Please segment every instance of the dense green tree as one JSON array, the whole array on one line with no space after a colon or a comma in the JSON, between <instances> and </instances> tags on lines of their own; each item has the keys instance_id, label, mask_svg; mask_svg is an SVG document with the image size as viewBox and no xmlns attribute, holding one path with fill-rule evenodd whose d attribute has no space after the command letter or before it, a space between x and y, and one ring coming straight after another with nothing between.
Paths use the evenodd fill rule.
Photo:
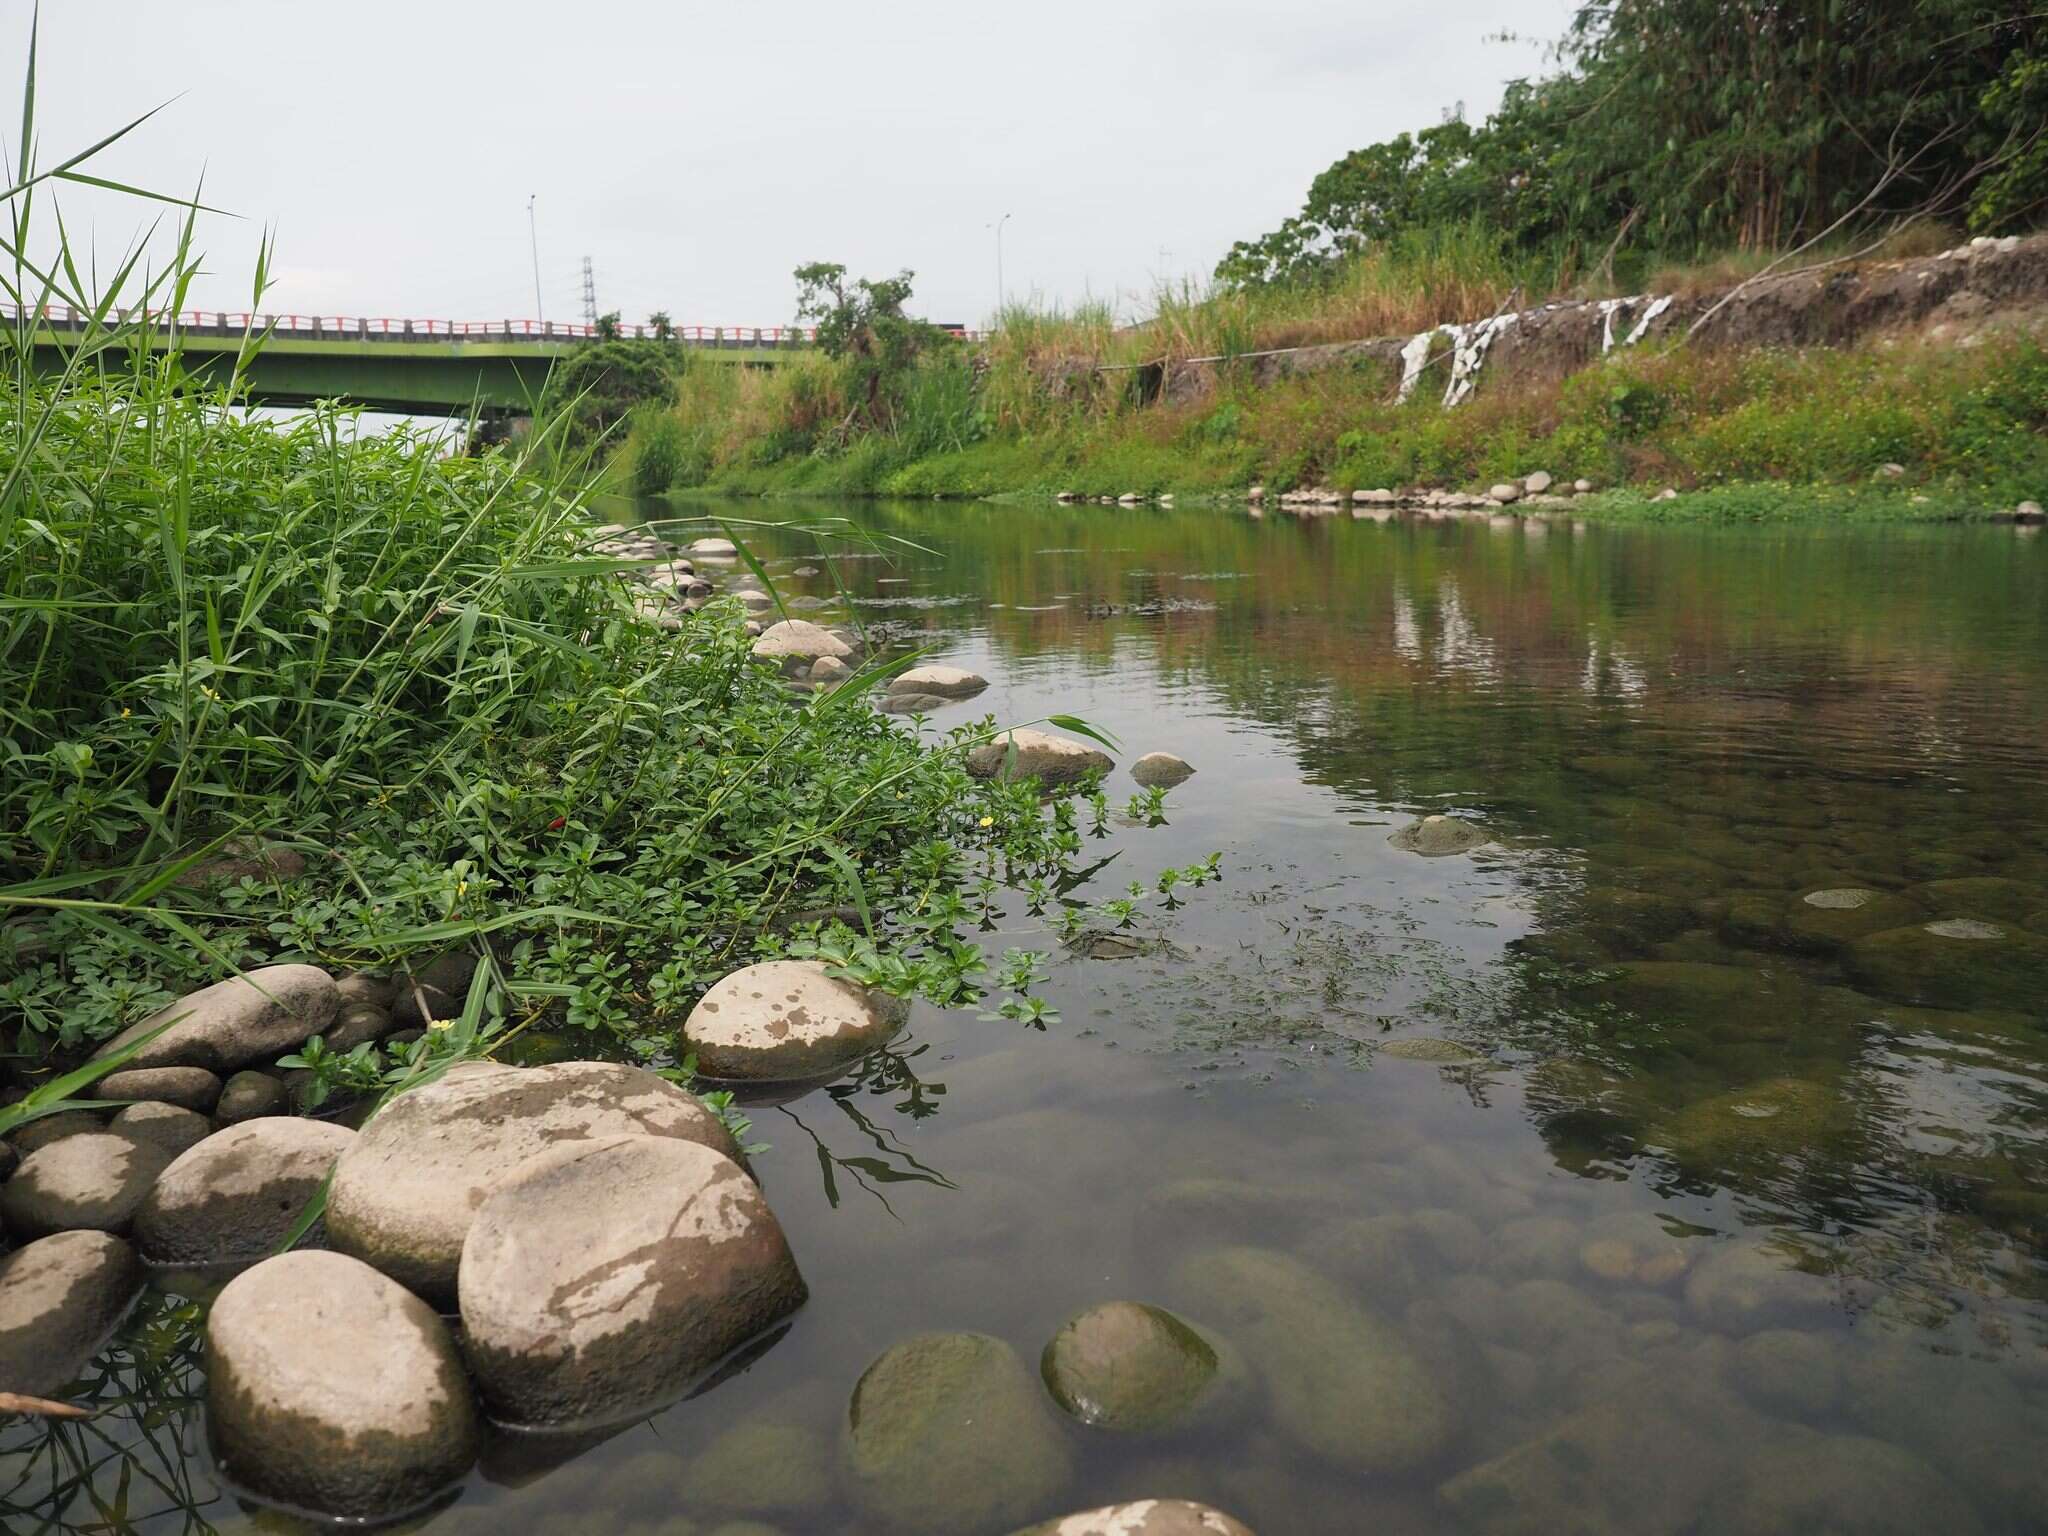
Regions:
<instances>
[{"instance_id":1,"label":"dense green tree","mask_svg":"<svg viewBox=\"0 0 2048 1536\"><path fill-rule=\"evenodd\" d=\"M1595 0L1578 10L1548 78L1511 84L1499 111L1477 128L1456 121L1352 152L1316 178L1302 212L1262 239L1234 246L1217 271L1230 284L1311 279L1362 246L1419 225L1481 219L1519 248L1553 243L1594 255L1622 235L1647 248L1680 254L1716 245L1779 248L1837 227L1866 229L1914 212L1969 218L1976 229L2005 228L2039 216L2048 194L2048 10L2021 11L2007 0Z\"/></svg>"},{"instance_id":2,"label":"dense green tree","mask_svg":"<svg viewBox=\"0 0 2048 1536\"><path fill-rule=\"evenodd\" d=\"M798 287L797 320L815 324L819 348L848 369L849 392L869 428L885 429L892 424L895 403L920 354L944 340L944 333L928 323L907 316L903 310L912 293L913 273L906 268L892 278L847 280L847 268L837 263L813 262L795 270Z\"/></svg>"}]
</instances>

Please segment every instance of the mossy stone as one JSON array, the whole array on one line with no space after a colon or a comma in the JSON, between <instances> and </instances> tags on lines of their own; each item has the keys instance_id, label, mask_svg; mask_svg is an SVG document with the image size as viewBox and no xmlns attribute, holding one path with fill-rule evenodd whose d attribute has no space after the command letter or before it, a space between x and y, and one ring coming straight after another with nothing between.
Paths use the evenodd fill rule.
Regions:
<instances>
[{"instance_id":1,"label":"mossy stone","mask_svg":"<svg viewBox=\"0 0 2048 1536\"><path fill-rule=\"evenodd\" d=\"M1071 1476L1070 1452L1022 1361L1006 1342L984 1335L964 1332L921 1335L896 1344L872 1363L854 1388L849 1411L848 1464L855 1497L879 1528L907 1536L950 1536L1015 1526L1055 1499Z\"/></svg>"},{"instance_id":2,"label":"mossy stone","mask_svg":"<svg viewBox=\"0 0 2048 1536\"><path fill-rule=\"evenodd\" d=\"M1732 1484L1714 1499L1698 1528L1699 1536L1805 1536L1818 1532L1854 1532L1861 1536L1916 1536L1937 1531L1946 1536L1974 1536L1984 1528L1967 1496L1906 1447L1863 1437L1827 1436L1793 1427L1761 1446L1745 1461Z\"/></svg>"},{"instance_id":3,"label":"mossy stone","mask_svg":"<svg viewBox=\"0 0 2048 1536\"><path fill-rule=\"evenodd\" d=\"M1972 917L2024 924L2029 916L2048 903L2048 892L2038 885L1997 877L1973 877L1931 881L1913 889L1912 895L1935 917Z\"/></svg>"},{"instance_id":4,"label":"mossy stone","mask_svg":"<svg viewBox=\"0 0 2048 1536\"><path fill-rule=\"evenodd\" d=\"M1816 1419L1832 1411L1840 1398L1839 1344L1812 1332L1775 1328L1755 1334L1740 1343L1733 1358L1733 1379L1749 1400L1766 1412L1791 1418Z\"/></svg>"},{"instance_id":5,"label":"mossy stone","mask_svg":"<svg viewBox=\"0 0 2048 1536\"><path fill-rule=\"evenodd\" d=\"M720 1433L683 1464L680 1482L683 1503L693 1510L734 1514L792 1515L808 1511L822 1513L832 1500L834 1479L831 1452L826 1440L817 1431L797 1425L765 1422L742 1422Z\"/></svg>"},{"instance_id":6,"label":"mossy stone","mask_svg":"<svg viewBox=\"0 0 2048 1536\"><path fill-rule=\"evenodd\" d=\"M1326 1461L1355 1472L1392 1475L1411 1472L1444 1459L1463 1428L1452 1396L1394 1326L1308 1266L1283 1253L1257 1248L1228 1248L1195 1255L1174 1270L1173 1290L1243 1349L1249 1362L1264 1378L1276 1424L1295 1444Z\"/></svg>"},{"instance_id":7,"label":"mossy stone","mask_svg":"<svg viewBox=\"0 0 2048 1536\"><path fill-rule=\"evenodd\" d=\"M1956 919L1889 930L1860 939L1845 952L1845 966L1859 988L1905 1003L1964 1009L2005 1007L2037 1013L2048 994L2048 938L2010 924L1982 924L1966 929L1955 926Z\"/></svg>"},{"instance_id":8,"label":"mossy stone","mask_svg":"<svg viewBox=\"0 0 2048 1536\"><path fill-rule=\"evenodd\" d=\"M1166 1310L1139 1302L1111 1301L1088 1308L1065 1321L1043 1349L1040 1372L1055 1402L1074 1419L1095 1428L1141 1434L1169 1428L1194 1416L1220 1385L1221 1365L1217 1348L1191 1325Z\"/></svg>"},{"instance_id":9,"label":"mossy stone","mask_svg":"<svg viewBox=\"0 0 2048 1536\"><path fill-rule=\"evenodd\" d=\"M1699 1100L1674 1114L1651 1139L1663 1142L1680 1165L1700 1174L1714 1174L1794 1157L1819 1155L1838 1145L1855 1126L1853 1102L1831 1084L1784 1076Z\"/></svg>"}]
</instances>

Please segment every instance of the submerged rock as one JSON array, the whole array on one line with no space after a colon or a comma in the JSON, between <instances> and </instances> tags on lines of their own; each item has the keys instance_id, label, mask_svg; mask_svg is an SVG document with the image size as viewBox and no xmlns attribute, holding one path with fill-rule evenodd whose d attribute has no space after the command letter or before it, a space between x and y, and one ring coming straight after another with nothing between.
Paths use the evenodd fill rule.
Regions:
<instances>
[{"instance_id":1,"label":"submerged rock","mask_svg":"<svg viewBox=\"0 0 2048 1536\"><path fill-rule=\"evenodd\" d=\"M45 1398L65 1387L85 1369L126 1314L143 1285L144 1271L131 1246L119 1237L96 1231L69 1231L42 1238L0 1258L0 1389Z\"/></svg>"},{"instance_id":2,"label":"submerged rock","mask_svg":"<svg viewBox=\"0 0 2048 1536\"><path fill-rule=\"evenodd\" d=\"M1694 1268L1684 1289L1687 1302L1706 1324L1733 1333L1751 1333L1770 1323L1810 1320L1829 1312L1835 1301L1833 1290L1823 1278L1797 1269L1797 1255L1767 1241L1745 1239L1719 1243Z\"/></svg>"},{"instance_id":3,"label":"submerged rock","mask_svg":"<svg viewBox=\"0 0 2048 1536\"><path fill-rule=\"evenodd\" d=\"M1832 1412L1840 1397L1841 1373L1836 1357L1841 1345L1815 1333L1776 1328L1751 1335L1738 1346L1733 1359L1732 1378L1740 1390L1763 1411L1805 1421L1820 1418Z\"/></svg>"},{"instance_id":4,"label":"submerged rock","mask_svg":"<svg viewBox=\"0 0 2048 1536\"><path fill-rule=\"evenodd\" d=\"M876 709L887 714L923 714L928 713L957 701L937 694L911 693L884 695L875 702Z\"/></svg>"},{"instance_id":5,"label":"submerged rock","mask_svg":"<svg viewBox=\"0 0 2048 1536\"><path fill-rule=\"evenodd\" d=\"M726 1428L684 1464L678 1481L681 1506L695 1510L802 1517L830 1504L835 1490L832 1452L823 1435L803 1426L751 1420Z\"/></svg>"},{"instance_id":6,"label":"submerged rock","mask_svg":"<svg viewBox=\"0 0 2048 1536\"><path fill-rule=\"evenodd\" d=\"M1068 1515L1015 1532L1013 1536L1254 1536L1248 1527L1213 1507L1179 1499L1135 1501Z\"/></svg>"},{"instance_id":7,"label":"submerged rock","mask_svg":"<svg viewBox=\"0 0 2048 1536\"><path fill-rule=\"evenodd\" d=\"M125 1070L109 1074L93 1087L91 1096L110 1101L135 1103L158 1102L205 1114L213 1110L222 1091L222 1080L213 1073L197 1067L159 1067Z\"/></svg>"},{"instance_id":8,"label":"submerged rock","mask_svg":"<svg viewBox=\"0 0 2048 1536\"><path fill-rule=\"evenodd\" d=\"M1168 1428L1192 1416L1218 1387L1220 1363L1216 1349L1194 1328L1166 1310L1138 1302L1114 1301L1091 1307L1064 1322L1043 1350L1040 1372L1055 1401L1072 1417L1094 1427L1127 1432L1145 1432Z\"/></svg>"},{"instance_id":9,"label":"submerged rock","mask_svg":"<svg viewBox=\"0 0 2048 1536\"><path fill-rule=\"evenodd\" d=\"M600 1062L571 1062L523 1070L492 1065L452 1070L439 1081L400 1095L367 1125L336 1163L326 1216L329 1242L434 1300L453 1299L463 1242L478 1207L517 1165L561 1142L632 1134L677 1137L736 1157L739 1151L719 1118L685 1091L643 1069Z\"/></svg>"},{"instance_id":10,"label":"submerged rock","mask_svg":"<svg viewBox=\"0 0 2048 1536\"><path fill-rule=\"evenodd\" d=\"M1699 1536L1806 1536L1818 1532L1853 1532L1860 1536L1919 1536L1930 1531L1949 1536L1974 1536L1984 1528L1968 1497L1913 1452L1899 1445L1861 1437L1823 1435L1799 1426L1782 1426L1779 1434L1746 1458L1730 1485L1714 1498L1698 1527Z\"/></svg>"},{"instance_id":11,"label":"submerged rock","mask_svg":"<svg viewBox=\"0 0 2048 1536\"><path fill-rule=\"evenodd\" d=\"M154 1180L171 1160L172 1154L157 1144L107 1132L70 1136L32 1151L0 1190L0 1216L9 1232L31 1238L69 1230L89 1229L115 1233L125 1232Z\"/></svg>"},{"instance_id":12,"label":"submerged rock","mask_svg":"<svg viewBox=\"0 0 2048 1536\"><path fill-rule=\"evenodd\" d=\"M1787 1159L1830 1158L1857 1129L1855 1102L1833 1084L1784 1076L1706 1098L1677 1111L1650 1140L1667 1145L1677 1163L1698 1173L1711 1175L1760 1164L1771 1166Z\"/></svg>"},{"instance_id":13,"label":"submerged rock","mask_svg":"<svg viewBox=\"0 0 2048 1536\"><path fill-rule=\"evenodd\" d=\"M809 673L810 680L815 684L830 686L844 681L853 675L853 671L845 662L830 656L822 656L812 663Z\"/></svg>"},{"instance_id":14,"label":"submerged rock","mask_svg":"<svg viewBox=\"0 0 2048 1536\"><path fill-rule=\"evenodd\" d=\"M527 1426L582 1427L635 1419L683 1390L721 1357L800 1307L807 1294L783 1233L756 1186L735 1161L705 1146L671 1136L626 1135L558 1146L515 1168L479 1208L463 1245L458 1286L465 1352L494 1417Z\"/></svg>"},{"instance_id":15,"label":"submerged rock","mask_svg":"<svg viewBox=\"0 0 2048 1536\"><path fill-rule=\"evenodd\" d=\"M1196 770L1184 760L1172 754L1163 752L1151 752L1142 756L1133 763L1130 770L1132 778L1142 787L1168 789L1178 786L1194 775Z\"/></svg>"},{"instance_id":16,"label":"submerged rock","mask_svg":"<svg viewBox=\"0 0 2048 1536\"><path fill-rule=\"evenodd\" d=\"M1390 835L1389 842L1398 849L1430 857L1453 855L1470 852L1493 841L1492 837L1479 826L1448 816L1431 814Z\"/></svg>"},{"instance_id":17,"label":"submerged rock","mask_svg":"<svg viewBox=\"0 0 2048 1536\"><path fill-rule=\"evenodd\" d=\"M217 1075L292 1051L312 1035L323 1031L335 1017L339 1002L334 982L324 971L306 964L267 966L194 992L118 1035L94 1054L105 1056L170 1021L177 1021L143 1048L129 1063L130 1068L181 1066L201 1067Z\"/></svg>"},{"instance_id":18,"label":"submerged rock","mask_svg":"<svg viewBox=\"0 0 2048 1536\"><path fill-rule=\"evenodd\" d=\"M882 1044L901 1026L907 1009L900 999L831 975L819 962L784 960L751 965L721 978L694 1007L684 1025L684 1036L705 1076L723 1081L792 1082L832 1075Z\"/></svg>"},{"instance_id":19,"label":"submerged rock","mask_svg":"<svg viewBox=\"0 0 2048 1536\"><path fill-rule=\"evenodd\" d=\"M1003 733L998 738L968 750L965 766L969 774L978 778L1035 779L1048 788L1077 783L1091 773L1111 771L1115 763L1108 755L1081 742L1037 730L1020 728Z\"/></svg>"},{"instance_id":20,"label":"submerged rock","mask_svg":"<svg viewBox=\"0 0 2048 1536\"><path fill-rule=\"evenodd\" d=\"M2009 1008L2023 1012L2038 1010L2042 996L2048 996L2048 938L2015 926L1974 919L1948 919L1918 926L1888 930L1862 938L1845 950L1844 962L1852 979L1859 988L1896 1001L1946 1008Z\"/></svg>"},{"instance_id":21,"label":"submerged rock","mask_svg":"<svg viewBox=\"0 0 2048 1536\"><path fill-rule=\"evenodd\" d=\"M1347 1293L1289 1255L1258 1248L1227 1248L1196 1256L1174 1270L1174 1289L1237 1344L1264 1379L1278 1426L1299 1445L1326 1461L1359 1473L1397 1475L1434 1463L1447 1454L1461 1430L1458 1412L1448 1393L1392 1324L1355 1303Z\"/></svg>"},{"instance_id":22,"label":"submerged rock","mask_svg":"<svg viewBox=\"0 0 2048 1536\"><path fill-rule=\"evenodd\" d=\"M849 1412L848 1462L853 1492L874 1523L894 1536L951 1536L1003 1527L1029 1517L1057 1495L1071 1477L1069 1453L1023 1364L1009 1344L974 1332L920 1335L893 1346L870 1365L854 1389Z\"/></svg>"},{"instance_id":23,"label":"submerged rock","mask_svg":"<svg viewBox=\"0 0 2048 1536\"><path fill-rule=\"evenodd\" d=\"M943 665L928 665L909 669L891 680L888 691L892 695L921 694L934 695L950 699L965 699L979 694L989 686L987 679L970 671Z\"/></svg>"},{"instance_id":24,"label":"submerged rock","mask_svg":"<svg viewBox=\"0 0 2048 1536\"><path fill-rule=\"evenodd\" d=\"M1831 887L1810 891L1787 904L1780 898L1746 894L1732 898L1721 920L1722 931L1732 943L1753 947L1820 953L1830 952L1871 933L1912 923L1923 914L1913 902L1897 895L1860 887Z\"/></svg>"},{"instance_id":25,"label":"submerged rock","mask_svg":"<svg viewBox=\"0 0 2048 1536\"><path fill-rule=\"evenodd\" d=\"M1963 917L2020 923L2048 903L2048 893L2040 886L1998 877L1971 877L1932 881L1915 888L1911 894L1935 917Z\"/></svg>"},{"instance_id":26,"label":"submerged rock","mask_svg":"<svg viewBox=\"0 0 2048 1536\"><path fill-rule=\"evenodd\" d=\"M137 1212L134 1237L143 1255L150 1263L184 1266L250 1262L272 1253L290 1232L344 1150L357 1139L354 1131L328 1122L290 1117L266 1117L225 1129L186 1151L163 1172Z\"/></svg>"},{"instance_id":27,"label":"submerged rock","mask_svg":"<svg viewBox=\"0 0 2048 1536\"><path fill-rule=\"evenodd\" d=\"M267 1500L338 1518L373 1520L418 1509L469 1470L481 1442L481 1423L447 1326L426 1304L365 1264L337 1252L299 1251L267 1259L231 1281L214 1302L206 1326L209 1427L221 1470L232 1483Z\"/></svg>"}]
</instances>

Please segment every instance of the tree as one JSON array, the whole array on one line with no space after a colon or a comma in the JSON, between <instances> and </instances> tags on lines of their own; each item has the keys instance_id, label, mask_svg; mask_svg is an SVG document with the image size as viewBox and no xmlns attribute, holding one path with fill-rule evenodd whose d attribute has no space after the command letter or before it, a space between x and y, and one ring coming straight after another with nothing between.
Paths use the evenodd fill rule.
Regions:
<instances>
[{"instance_id":1,"label":"tree","mask_svg":"<svg viewBox=\"0 0 2048 1536\"><path fill-rule=\"evenodd\" d=\"M617 310L598 315L595 325L595 338L601 342L619 341L621 332L621 317Z\"/></svg>"},{"instance_id":2,"label":"tree","mask_svg":"<svg viewBox=\"0 0 2048 1536\"><path fill-rule=\"evenodd\" d=\"M922 352L942 339L943 333L927 323L907 316L903 308L911 296L914 273L905 268L892 278L847 280L847 269L838 263L816 262L797 268L794 275L798 286L797 321L815 324L819 349L845 366L856 406L870 428L890 427L902 384Z\"/></svg>"},{"instance_id":3,"label":"tree","mask_svg":"<svg viewBox=\"0 0 2048 1536\"><path fill-rule=\"evenodd\" d=\"M664 310L657 310L648 317L647 325L652 331L655 339L659 341L669 341L675 338L675 330L669 313Z\"/></svg>"}]
</instances>

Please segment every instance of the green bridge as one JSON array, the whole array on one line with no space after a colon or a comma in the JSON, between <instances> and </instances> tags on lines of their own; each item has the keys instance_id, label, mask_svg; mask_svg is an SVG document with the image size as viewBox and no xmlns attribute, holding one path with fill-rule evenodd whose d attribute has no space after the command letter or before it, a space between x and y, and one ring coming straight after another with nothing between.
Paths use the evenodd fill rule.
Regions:
<instances>
[{"instance_id":1,"label":"green bridge","mask_svg":"<svg viewBox=\"0 0 2048 1536\"><path fill-rule=\"evenodd\" d=\"M256 404L299 407L320 400L341 400L372 409L420 415L524 415L530 412L555 361L595 336L590 326L524 321L473 323L231 314L207 311L178 314L175 335L189 370L199 375L228 369L251 331L264 338L245 374ZM733 366L769 366L810 342L810 334L796 327L750 328L683 327L660 341ZM40 317L35 348L39 363L56 369L85 331L83 316L57 308ZM170 317L151 329L152 346L161 351L171 345ZM627 326L621 335L654 339L647 327Z\"/></svg>"}]
</instances>

